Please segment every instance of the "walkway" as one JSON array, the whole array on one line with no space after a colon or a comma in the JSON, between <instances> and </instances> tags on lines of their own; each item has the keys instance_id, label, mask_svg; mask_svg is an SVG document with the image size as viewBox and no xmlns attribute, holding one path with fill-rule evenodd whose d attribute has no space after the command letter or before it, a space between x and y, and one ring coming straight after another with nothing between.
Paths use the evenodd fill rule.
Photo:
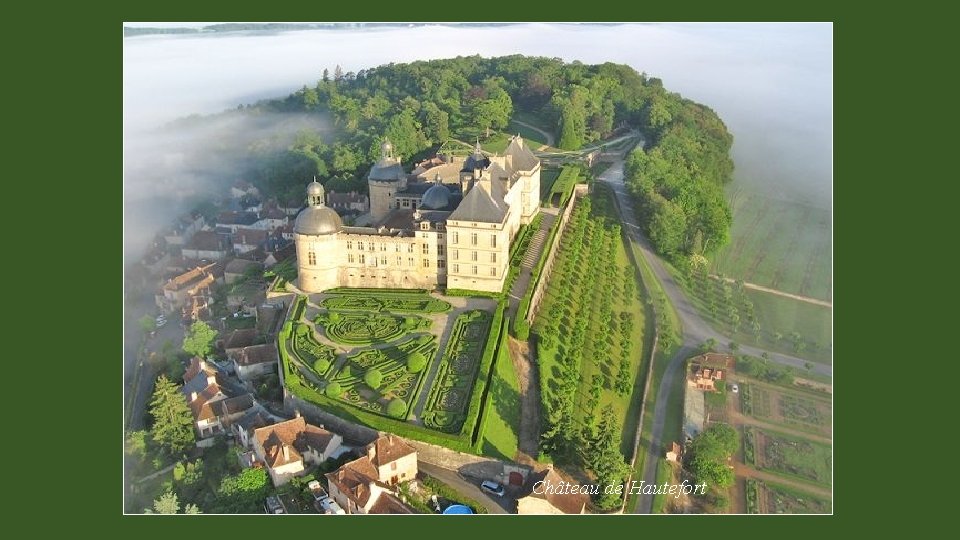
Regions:
<instances>
[{"instance_id":1,"label":"walkway","mask_svg":"<svg viewBox=\"0 0 960 540\"><path fill-rule=\"evenodd\" d=\"M770 483L777 484L811 493L832 501L832 494L830 489L779 475L758 470L735 461L733 464L735 476L743 478L751 478Z\"/></svg>"},{"instance_id":2,"label":"walkway","mask_svg":"<svg viewBox=\"0 0 960 540\"><path fill-rule=\"evenodd\" d=\"M515 123L539 133L544 137L544 145L537 149L540 151L550 147L554 147L555 143L553 135L536 126L520 120L513 118L511 120Z\"/></svg>"},{"instance_id":3,"label":"walkway","mask_svg":"<svg viewBox=\"0 0 960 540\"><path fill-rule=\"evenodd\" d=\"M542 216L539 229L533 233L521 263L520 273L514 282L509 293L509 304L507 314L512 321L516 319L518 305L521 298L530 286L536 285L531 282L533 268L537 265L544 251L550 246L546 246L546 240L550 230L557 218L559 212L559 208L541 208L540 212Z\"/></svg>"},{"instance_id":4,"label":"walkway","mask_svg":"<svg viewBox=\"0 0 960 540\"><path fill-rule=\"evenodd\" d=\"M743 286L746 288L781 296L804 302L822 306L832 308L832 302L779 290L756 284L747 282L743 282ZM735 279L727 277L724 280L731 283L736 283ZM710 277L714 279L720 279L719 275L711 274Z\"/></svg>"},{"instance_id":5,"label":"walkway","mask_svg":"<svg viewBox=\"0 0 960 540\"><path fill-rule=\"evenodd\" d=\"M509 504L505 497L500 501L493 500L490 495L480 490L478 486L466 480L457 472L426 463L422 461L418 461L418 466L419 470L441 481L449 486L459 493L465 496L475 500L484 506L490 514L505 514L512 513L500 505L499 503Z\"/></svg>"}]
</instances>

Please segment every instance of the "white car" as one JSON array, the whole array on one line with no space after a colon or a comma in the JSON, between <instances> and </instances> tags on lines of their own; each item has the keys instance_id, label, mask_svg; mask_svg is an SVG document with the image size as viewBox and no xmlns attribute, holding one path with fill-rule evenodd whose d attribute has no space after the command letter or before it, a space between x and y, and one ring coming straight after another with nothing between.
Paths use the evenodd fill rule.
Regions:
<instances>
[{"instance_id":1,"label":"white car","mask_svg":"<svg viewBox=\"0 0 960 540\"><path fill-rule=\"evenodd\" d=\"M731 387L731 391L734 393L738 393L739 389L739 388L738 384L733 384Z\"/></svg>"},{"instance_id":2,"label":"white car","mask_svg":"<svg viewBox=\"0 0 960 540\"><path fill-rule=\"evenodd\" d=\"M155 319L156 325L159 328L164 326L167 322L166 318L162 315L160 315Z\"/></svg>"},{"instance_id":3,"label":"white car","mask_svg":"<svg viewBox=\"0 0 960 540\"><path fill-rule=\"evenodd\" d=\"M484 491L494 494L502 498L504 494L504 487L500 484L495 482L489 481L484 481L480 484L480 488Z\"/></svg>"}]
</instances>

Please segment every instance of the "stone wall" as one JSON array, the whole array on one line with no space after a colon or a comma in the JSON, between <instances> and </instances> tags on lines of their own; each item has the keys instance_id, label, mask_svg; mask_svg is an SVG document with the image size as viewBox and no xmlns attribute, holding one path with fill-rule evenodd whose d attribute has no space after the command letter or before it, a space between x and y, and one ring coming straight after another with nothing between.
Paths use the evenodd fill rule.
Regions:
<instances>
[{"instance_id":1,"label":"stone wall","mask_svg":"<svg viewBox=\"0 0 960 540\"><path fill-rule=\"evenodd\" d=\"M356 446L365 445L375 440L378 436L378 432L374 429L351 422L325 411L316 405L291 394L285 388L284 393L284 411L292 417L298 412L310 423L314 425L322 425L327 429L343 436L345 444Z\"/></svg>"},{"instance_id":2,"label":"stone wall","mask_svg":"<svg viewBox=\"0 0 960 540\"><path fill-rule=\"evenodd\" d=\"M584 184L576 184L573 194L559 217L560 222L550 247L540 275L535 287L527 313L527 321L532 325L537 314L546 289L565 229L577 200L588 192L588 186Z\"/></svg>"}]
</instances>

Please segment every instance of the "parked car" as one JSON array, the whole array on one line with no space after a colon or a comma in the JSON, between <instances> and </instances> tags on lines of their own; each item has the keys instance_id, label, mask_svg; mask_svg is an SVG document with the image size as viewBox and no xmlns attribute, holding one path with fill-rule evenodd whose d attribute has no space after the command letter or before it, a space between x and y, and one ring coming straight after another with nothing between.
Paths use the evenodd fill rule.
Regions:
<instances>
[{"instance_id":1,"label":"parked car","mask_svg":"<svg viewBox=\"0 0 960 540\"><path fill-rule=\"evenodd\" d=\"M505 491L503 486L498 483L490 481L484 481L479 485L482 490L501 497L503 496Z\"/></svg>"},{"instance_id":2,"label":"parked car","mask_svg":"<svg viewBox=\"0 0 960 540\"><path fill-rule=\"evenodd\" d=\"M167 322L166 318L162 315L160 315L155 319L156 325L159 328L164 326Z\"/></svg>"},{"instance_id":3,"label":"parked car","mask_svg":"<svg viewBox=\"0 0 960 540\"><path fill-rule=\"evenodd\" d=\"M738 385L739 384L733 384L731 387L731 391L734 393L738 393L739 388Z\"/></svg>"}]
</instances>

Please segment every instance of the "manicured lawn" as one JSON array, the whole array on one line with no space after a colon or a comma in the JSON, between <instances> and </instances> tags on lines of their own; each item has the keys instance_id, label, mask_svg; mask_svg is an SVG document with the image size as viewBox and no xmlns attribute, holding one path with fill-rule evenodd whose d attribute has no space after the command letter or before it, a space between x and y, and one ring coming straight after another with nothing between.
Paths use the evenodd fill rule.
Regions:
<instances>
[{"instance_id":1,"label":"manicured lawn","mask_svg":"<svg viewBox=\"0 0 960 540\"><path fill-rule=\"evenodd\" d=\"M532 150L537 150L546 143L542 134L523 125L511 121L508 125L506 132L512 135L519 133L524 140L524 144L528 146Z\"/></svg>"},{"instance_id":2,"label":"manicured lawn","mask_svg":"<svg viewBox=\"0 0 960 540\"><path fill-rule=\"evenodd\" d=\"M488 413L489 417L484 432L483 453L501 459L512 460L516 454L518 445L518 432L520 420L520 389L513 365L509 355L509 351L502 351L501 356L498 360L489 392L489 399L493 400Z\"/></svg>"},{"instance_id":3,"label":"manicured lawn","mask_svg":"<svg viewBox=\"0 0 960 540\"><path fill-rule=\"evenodd\" d=\"M657 486L665 483L670 482L673 476L673 469L671 464L665 459L661 458L658 462L656 481ZM660 514L664 513L668 501L668 497L673 498L674 496L667 494L658 494L653 495L652 508L652 514Z\"/></svg>"}]
</instances>

